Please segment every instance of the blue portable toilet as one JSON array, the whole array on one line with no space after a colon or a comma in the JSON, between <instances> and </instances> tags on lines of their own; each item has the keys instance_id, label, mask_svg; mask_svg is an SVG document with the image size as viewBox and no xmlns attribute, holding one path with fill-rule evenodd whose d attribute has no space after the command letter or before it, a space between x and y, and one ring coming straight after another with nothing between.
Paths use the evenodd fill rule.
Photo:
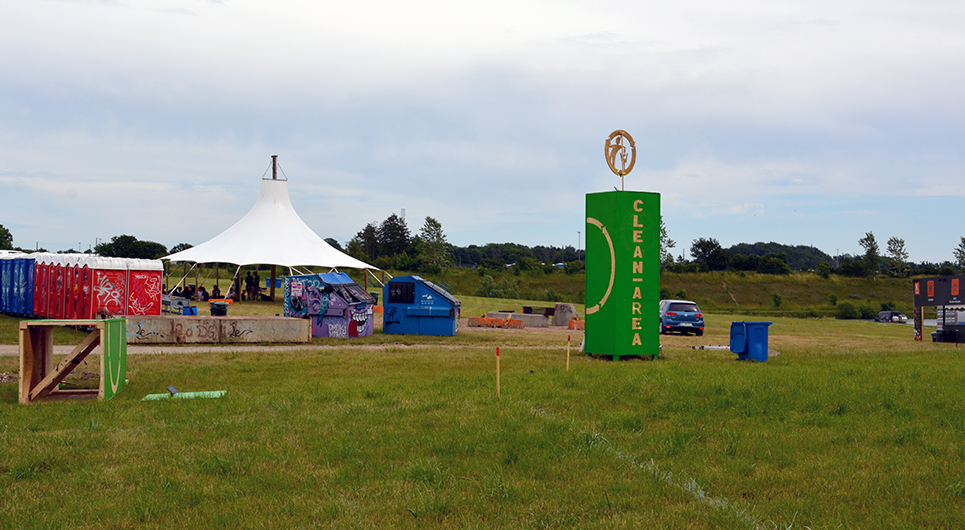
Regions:
<instances>
[{"instance_id":1,"label":"blue portable toilet","mask_svg":"<svg viewBox=\"0 0 965 530\"><path fill-rule=\"evenodd\" d=\"M416 275L395 277L383 286L383 334L455 335L458 333L461 302L441 287Z\"/></svg>"},{"instance_id":2,"label":"blue portable toilet","mask_svg":"<svg viewBox=\"0 0 965 530\"><path fill-rule=\"evenodd\" d=\"M14 256L10 261L9 267L5 262L3 269L3 280L4 286L3 295L5 302L5 312L27 316L33 316L35 258L28 254L24 253Z\"/></svg>"},{"instance_id":3,"label":"blue portable toilet","mask_svg":"<svg viewBox=\"0 0 965 530\"><path fill-rule=\"evenodd\" d=\"M768 361L768 326L772 325L772 322L732 322L730 341L730 350L738 355L738 360L754 360L760 362Z\"/></svg>"}]
</instances>

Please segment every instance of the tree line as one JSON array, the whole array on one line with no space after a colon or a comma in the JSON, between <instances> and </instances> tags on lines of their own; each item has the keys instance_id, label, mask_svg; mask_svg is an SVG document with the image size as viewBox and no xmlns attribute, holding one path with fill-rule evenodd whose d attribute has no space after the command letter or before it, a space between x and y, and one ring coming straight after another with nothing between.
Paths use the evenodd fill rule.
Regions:
<instances>
[{"instance_id":1,"label":"tree line","mask_svg":"<svg viewBox=\"0 0 965 530\"><path fill-rule=\"evenodd\" d=\"M715 238L699 238L693 241L689 251L692 259L687 260L682 256L675 261L672 257L664 260L663 267L673 272L694 272L723 270L752 271L767 274L789 274L792 270L813 271L827 279L832 273L853 277L875 277L880 274L902 278L914 275L956 275L956 268L965 269L965 237L961 238L959 245L952 251L956 261L937 264L927 262L911 263L903 239L894 236L888 239L884 255L873 232L869 231L857 242L865 251L861 256L842 255L833 258L820 250L807 246L791 246L774 243L737 244L725 250Z\"/></svg>"},{"instance_id":2,"label":"tree line","mask_svg":"<svg viewBox=\"0 0 965 530\"><path fill-rule=\"evenodd\" d=\"M911 263L903 238L889 237L883 254L874 233L869 231L858 242L865 252L857 257L847 254L833 257L813 247L801 245L792 246L775 243L741 243L726 249L714 238L697 238L690 245L690 259L674 258L671 251L677 245L669 236L661 218L660 235L660 251L663 268L673 272L697 272L723 270L752 271L767 274L788 274L793 270L813 271L824 277L834 274L856 277L872 277L882 274L898 277L914 275L952 275L965 267L965 236L952 252L955 261ZM498 270L511 266L516 271L535 271L552 272L562 267L567 273L583 271L584 254L573 247L529 246L513 243L495 243L458 247L448 243L441 223L428 215L417 235L411 233L404 218L392 213L384 221L369 223L343 246L333 238L324 239L333 247L379 268L434 273L453 266ZM140 240L131 235L118 235L83 252L109 257L156 259L192 247L187 243L179 243L169 249L157 242ZM32 252L13 245L14 239L11 231L0 224L0 250L18 250ZM81 252L70 249L66 253Z\"/></svg>"}]
</instances>

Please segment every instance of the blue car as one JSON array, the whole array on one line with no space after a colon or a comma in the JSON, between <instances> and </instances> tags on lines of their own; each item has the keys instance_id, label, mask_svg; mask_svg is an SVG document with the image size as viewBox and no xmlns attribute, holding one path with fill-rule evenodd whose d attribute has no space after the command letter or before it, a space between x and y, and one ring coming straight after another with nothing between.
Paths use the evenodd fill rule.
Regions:
<instances>
[{"instance_id":1,"label":"blue car","mask_svg":"<svg viewBox=\"0 0 965 530\"><path fill-rule=\"evenodd\" d=\"M694 333L698 336L703 335L704 327L704 322L701 311L695 302L684 300L661 300L659 305L660 327L660 333L665 334L673 331L685 334Z\"/></svg>"}]
</instances>

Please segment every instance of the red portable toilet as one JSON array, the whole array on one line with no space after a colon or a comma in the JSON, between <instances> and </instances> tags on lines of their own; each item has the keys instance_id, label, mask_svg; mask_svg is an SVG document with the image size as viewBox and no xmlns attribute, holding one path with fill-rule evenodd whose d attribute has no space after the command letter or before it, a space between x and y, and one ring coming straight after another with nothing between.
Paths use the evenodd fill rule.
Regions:
<instances>
[{"instance_id":1,"label":"red portable toilet","mask_svg":"<svg viewBox=\"0 0 965 530\"><path fill-rule=\"evenodd\" d=\"M55 319L63 319L65 311L65 259L63 255L51 254L48 260L49 267L48 272L48 300L47 317Z\"/></svg>"},{"instance_id":2,"label":"red portable toilet","mask_svg":"<svg viewBox=\"0 0 965 530\"><path fill-rule=\"evenodd\" d=\"M79 254L64 254L65 285L64 318L69 319L78 319L77 302L76 290L78 286L79 279L76 274Z\"/></svg>"},{"instance_id":3,"label":"red portable toilet","mask_svg":"<svg viewBox=\"0 0 965 530\"><path fill-rule=\"evenodd\" d=\"M97 316L102 310L114 315L123 315L126 307L125 301L127 297L127 266L124 260L119 258L98 257L93 259L92 272L92 299L91 312L92 316Z\"/></svg>"},{"instance_id":4,"label":"red portable toilet","mask_svg":"<svg viewBox=\"0 0 965 530\"><path fill-rule=\"evenodd\" d=\"M76 319L93 319L91 298L92 288L92 269L93 257L89 255L84 255L77 265L78 269L79 281L78 294L77 292L78 301L77 305L78 311Z\"/></svg>"},{"instance_id":5,"label":"red portable toilet","mask_svg":"<svg viewBox=\"0 0 965 530\"><path fill-rule=\"evenodd\" d=\"M35 253L35 273L34 296L34 316L46 317L49 293L47 288L48 274L49 267L47 261L48 257L48 253Z\"/></svg>"},{"instance_id":6,"label":"red portable toilet","mask_svg":"<svg viewBox=\"0 0 965 530\"><path fill-rule=\"evenodd\" d=\"M160 260L137 259L127 259L128 271L127 315L142 315L155 316L161 314L161 305L163 265Z\"/></svg>"}]
</instances>

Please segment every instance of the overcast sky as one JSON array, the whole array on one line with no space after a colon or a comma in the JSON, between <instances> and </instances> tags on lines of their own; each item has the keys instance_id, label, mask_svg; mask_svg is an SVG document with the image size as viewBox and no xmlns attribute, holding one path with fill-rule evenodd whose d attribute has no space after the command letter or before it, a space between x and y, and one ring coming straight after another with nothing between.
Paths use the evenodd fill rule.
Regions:
<instances>
[{"instance_id":1,"label":"overcast sky","mask_svg":"<svg viewBox=\"0 0 965 530\"><path fill-rule=\"evenodd\" d=\"M862 253L858 240L872 230L884 252L889 236L903 237L913 261L948 261L965 230L961 220L965 199L965 3L946 1L679 2L497 1L138 1L0 0L0 223L13 233L15 246L64 250L127 234L164 244L201 243L233 224L252 207L272 154L278 154L297 212L321 236L345 242L366 225L405 210L410 231L417 233L427 215L441 222L450 242L460 246L497 242L576 247L584 227L585 194L621 185L605 163L603 144L612 130L626 129L637 141L637 161L625 188L661 193L663 215L678 255L697 237L715 237L723 246L760 241L812 245L828 253Z\"/></svg>"}]
</instances>

